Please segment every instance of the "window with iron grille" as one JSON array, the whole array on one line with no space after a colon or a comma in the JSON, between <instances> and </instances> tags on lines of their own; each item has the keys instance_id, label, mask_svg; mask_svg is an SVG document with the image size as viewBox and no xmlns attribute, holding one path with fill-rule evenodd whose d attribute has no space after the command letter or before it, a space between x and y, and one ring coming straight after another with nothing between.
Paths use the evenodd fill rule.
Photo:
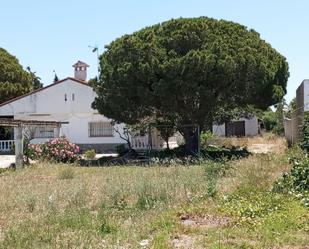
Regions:
<instances>
[{"instance_id":1,"label":"window with iron grille","mask_svg":"<svg viewBox=\"0 0 309 249\"><path fill-rule=\"evenodd\" d=\"M111 123L109 122L90 122L88 126L89 132L89 137L112 137L114 134L114 129Z\"/></svg>"},{"instance_id":2,"label":"window with iron grille","mask_svg":"<svg viewBox=\"0 0 309 249\"><path fill-rule=\"evenodd\" d=\"M36 127L35 132L34 138L54 138L54 128L52 127L42 126L44 127Z\"/></svg>"}]
</instances>

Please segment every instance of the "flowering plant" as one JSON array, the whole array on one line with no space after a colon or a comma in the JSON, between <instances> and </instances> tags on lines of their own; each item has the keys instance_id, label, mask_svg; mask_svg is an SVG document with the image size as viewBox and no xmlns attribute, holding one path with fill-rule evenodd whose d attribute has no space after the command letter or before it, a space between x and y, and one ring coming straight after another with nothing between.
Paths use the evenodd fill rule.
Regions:
<instances>
[{"instance_id":1,"label":"flowering plant","mask_svg":"<svg viewBox=\"0 0 309 249\"><path fill-rule=\"evenodd\" d=\"M28 157L31 159L41 159L50 160L58 162L68 163L72 163L79 160L79 158L78 154L80 150L78 146L74 144L69 142L65 137L59 137L61 138L57 138L50 140L43 144L30 144L28 147Z\"/></svg>"}]
</instances>

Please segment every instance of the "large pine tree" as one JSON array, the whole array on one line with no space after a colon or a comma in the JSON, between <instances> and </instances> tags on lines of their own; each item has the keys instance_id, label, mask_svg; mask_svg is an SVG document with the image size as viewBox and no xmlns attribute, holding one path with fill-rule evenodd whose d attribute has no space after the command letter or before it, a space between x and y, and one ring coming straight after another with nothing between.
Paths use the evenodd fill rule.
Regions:
<instances>
[{"instance_id":1,"label":"large pine tree","mask_svg":"<svg viewBox=\"0 0 309 249\"><path fill-rule=\"evenodd\" d=\"M0 47L0 103L1 103L31 91L33 88L33 81L30 73L24 70L22 66L19 63L18 59L14 56L10 54L4 49Z\"/></svg>"}]
</instances>

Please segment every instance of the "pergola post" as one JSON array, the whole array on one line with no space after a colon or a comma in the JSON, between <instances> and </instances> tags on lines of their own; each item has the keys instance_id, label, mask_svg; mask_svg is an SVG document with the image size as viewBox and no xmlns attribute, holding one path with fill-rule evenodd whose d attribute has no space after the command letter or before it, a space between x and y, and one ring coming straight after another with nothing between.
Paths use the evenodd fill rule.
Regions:
<instances>
[{"instance_id":1,"label":"pergola post","mask_svg":"<svg viewBox=\"0 0 309 249\"><path fill-rule=\"evenodd\" d=\"M0 117L0 126L3 126L14 127L15 145L15 161L16 169L21 169L24 165L23 156L23 127L28 126L34 126L32 127L41 126L51 126L55 128L55 137L59 137L60 133L61 124L68 124L69 122L46 121L30 120L19 120L3 118Z\"/></svg>"},{"instance_id":2,"label":"pergola post","mask_svg":"<svg viewBox=\"0 0 309 249\"><path fill-rule=\"evenodd\" d=\"M15 161L16 169L22 168L23 166L23 141L22 126L20 125L15 127L14 126L15 142Z\"/></svg>"}]
</instances>

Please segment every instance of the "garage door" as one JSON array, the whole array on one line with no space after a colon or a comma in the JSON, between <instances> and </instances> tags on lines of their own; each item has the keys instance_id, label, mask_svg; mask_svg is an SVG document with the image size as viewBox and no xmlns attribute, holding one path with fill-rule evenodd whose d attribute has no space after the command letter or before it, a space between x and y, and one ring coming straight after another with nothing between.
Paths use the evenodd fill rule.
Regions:
<instances>
[{"instance_id":1,"label":"garage door","mask_svg":"<svg viewBox=\"0 0 309 249\"><path fill-rule=\"evenodd\" d=\"M238 137L245 136L245 121L235 121L227 123L226 123L225 127L226 127L225 133L226 131L226 136L230 137L231 136L236 136Z\"/></svg>"}]
</instances>

